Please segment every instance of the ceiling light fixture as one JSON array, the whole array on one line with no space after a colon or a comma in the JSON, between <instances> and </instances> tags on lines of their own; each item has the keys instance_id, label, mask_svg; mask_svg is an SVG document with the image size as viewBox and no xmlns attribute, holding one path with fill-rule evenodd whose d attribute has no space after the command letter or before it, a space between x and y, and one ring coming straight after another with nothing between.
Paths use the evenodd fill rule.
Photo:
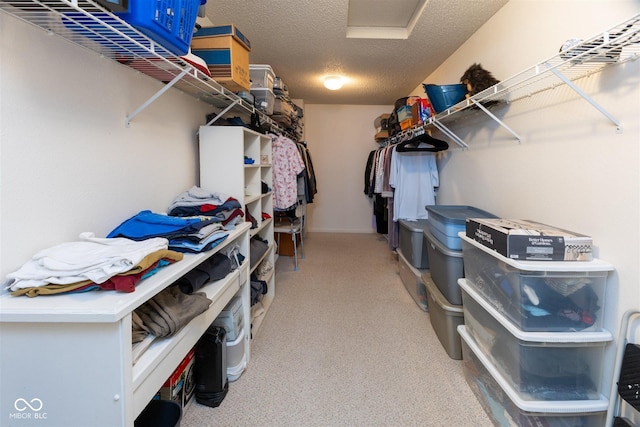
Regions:
<instances>
[{"instance_id":1,"label":"ceiling light fixture","mask_svg":"<svg viewBox=\"0 0 640 427\"><path fill-rule=\"evenodd\" d=\"M344 78L341 76L336 75L332 75L324 78L324 85L327 89L332 90L338 90L343 86L344 82Z\"/></svg>"}]
</instances>

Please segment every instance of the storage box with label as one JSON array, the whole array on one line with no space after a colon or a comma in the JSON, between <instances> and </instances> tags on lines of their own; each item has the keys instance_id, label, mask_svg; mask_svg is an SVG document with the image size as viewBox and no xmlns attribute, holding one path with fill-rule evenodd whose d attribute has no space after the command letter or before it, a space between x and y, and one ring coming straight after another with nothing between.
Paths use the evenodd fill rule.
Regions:
<instances>
[{"instance_id":1,"label":"storage box with label","mask_svg":"<svg viewBox=\"0 0 640 427\"><path fill-rule=\"evenodd\" d=\"M464 275L468 282L491 304L518 328L524 331L531 332L601 331L603 324L607 277L613 266L609 263L596 259L584 262L562 261L553 262L545 261L521 261L508 258L461 233L463 249Z\"/></svg>"},{"instance_id":2,"label":"storage box with label","mask_svg":"<svg viewBox=\"0 0 640 427\"><path fill-rule=\"evenodd\" d=\"M592 237L529 220L523 220L480 218L469 218L466 224L466 235L488 247L509 258L522 260L559 261L592 261Z\"/></svg>"},{"instance_id":3,"label":"storage box with label","mask_svg":"<svg viewBox=\"0 0 640 427\"><path fill-rule=\"evenodd\" d=\"M250 41L233 25L207 27L199 29L193 36L191 42L192 53L204 59L214 79L223 86L232 91L250 90L251 84L249 66L249 53L251 49Z\"/></svg>"}]
</instances>

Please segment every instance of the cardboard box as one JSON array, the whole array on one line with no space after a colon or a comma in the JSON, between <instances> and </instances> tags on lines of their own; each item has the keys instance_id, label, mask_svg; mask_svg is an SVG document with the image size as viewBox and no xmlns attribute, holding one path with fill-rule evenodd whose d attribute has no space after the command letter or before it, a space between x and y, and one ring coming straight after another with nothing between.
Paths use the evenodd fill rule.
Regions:
<instances>
[{"instance_id":1,"label":"cardboard box","mask_svg":"<svg viewBox=\"0 0 640 427\"><path fill-rule=\"evenodd\" d=\"M466 222L466 236L476 241L508 258L520 260L551 261L589 261L593 260L592 249L592 238L588 236L529 220L520 220L484 218L469 218Z\"/></svg>"},{"instance_id":2,"label":"cardboard box","mask_svg":"<svg viewBox=\"0 0 640 427\"><path fill-rule=\"evenodd\" d=\"M293 240L291 234L285 233L279 233L275 232L274 235L274 239L277 243L280 238L280 244L277 249L277 254L284 256L294 256L294 249ZM301 242L300 235L296 233L296 238L298 254L300 255L301 247Z\"/></svg>"},{"instance_id":3,"label":"cardboard box","mask_svg":"<svg viewBox=\"0 0 640 427\"><path fill-rule=\"evenodd\" d=\"M172 400L179 403L183 409L189 404L195 391L195 380L193 376L194 359L196 350L192 349L189 352L167 380L165 382L159 392L161 400Z\"/></svg>"},{"instance_id":4,"label":"cardboard box","mask_svg":"<svg viewBox=\"0 0 640 427\"><path fill-rule=\"evenodd\" d=\"M195 33L191 42L192 53L204 59L214 80L231 91L236 92L244 90L250 90L251 86L249 63L250 42L234 25L227 26L202 28Z\"/></svg>"}]
</instances>

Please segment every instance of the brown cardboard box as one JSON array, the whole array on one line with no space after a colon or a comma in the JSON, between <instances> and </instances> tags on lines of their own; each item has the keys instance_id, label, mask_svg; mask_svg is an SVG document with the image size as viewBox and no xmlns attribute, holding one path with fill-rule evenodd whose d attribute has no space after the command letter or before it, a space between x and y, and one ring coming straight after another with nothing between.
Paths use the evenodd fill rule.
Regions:
<instances>
[{"instance_id":1,"label":"brown cardboard box","mask_svg":"<svg viewBox=\"0 0 640 427\"><path fill-rule=\"evenodd\" d=\"M293 240L290 234L282 233L274 233L274 238L275 242L278 242L278 236L280 239L280 243L277 253L283 256L294 256L294 249ZM300 251L301 249L300 245L301 243L299 234L297 234L296 238L298 254L300 255Z\"/></svg>"},{"instance_id":2,"label":"brown cardboard box","mask_svg":"<svg viewBox=\"0 0 640 427\"><path fill-rule=\"evenodd\" d=\"M251 84L250 79L249 62L250 42L231 24L230 26L203 28L194 34L191 43L192 53L204 59L214 79L223 86L233 92L245 90L250 90Z\"/></svg>"}]
</instances>

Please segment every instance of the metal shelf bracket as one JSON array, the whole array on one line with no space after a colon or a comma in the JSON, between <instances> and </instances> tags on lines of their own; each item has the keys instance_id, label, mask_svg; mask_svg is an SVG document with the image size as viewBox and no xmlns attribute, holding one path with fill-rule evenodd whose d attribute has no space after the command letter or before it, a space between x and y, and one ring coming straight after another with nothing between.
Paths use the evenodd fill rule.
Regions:
<instances>
[{"instance_id":1,"label":"metal shelf bracket","mask_svg":"<svg viewBox=\"0 0 640 427\"><path fill-rule=\"evenodd\" d=\"M432 123L435 127L441 131L446 135L453 140L460 146L465 149L469 148L468 144L467 144L453 132L444 125L438 121L433 119Z\"/></svg>"},{"instance_id":2,"label":"metal shelf bracket","mask_svg":"<svg viewBox=\"0 0 640 427\"><path fill-rule=\"evenodd\" d=\"M479 102L470 97L470 101L476 106L502 127L510 133L520 142L522 141L522 138L514 131L496 116L492 113L484 106Z\"/></svg>"},{"instance_id":3,"label":"metal shelf bracket","mask_svg":"<svg viewBox=\"0 0 640 427\"><path fill-rule=\"evenodd\" d=\"M554 67L548 63L543 64L557 77L564 83L572 89L595 108L616 126L616 133L622 133L623 130L621 122L606 110L592 98L578 87L574 83L558 70Z\"/></svg>"},{"instance_id":4,"label":"metal shelf bracket","mask_svg":"<svg viewBox=\"0 0 640 427\"><path fill-rule=\"evenodd\" d=\"M125 126L130 128L131 120L151 104L158 98L168 90L176 83L184 77L193 67L188 67L179 74L174 77L169 83L165 85L157 92L146 101L131 114L127 115Z\"/></svg>"}]
</instances>

